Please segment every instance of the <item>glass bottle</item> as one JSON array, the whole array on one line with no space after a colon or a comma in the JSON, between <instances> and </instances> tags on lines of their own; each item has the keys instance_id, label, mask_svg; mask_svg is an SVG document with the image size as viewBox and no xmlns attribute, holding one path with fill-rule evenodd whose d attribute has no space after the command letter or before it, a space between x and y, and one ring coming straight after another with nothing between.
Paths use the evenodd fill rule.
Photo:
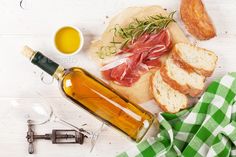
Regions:
<instances>
[{"instance_id":1,"label":"glass bottle","mask_svg":"<svg viewBox=\"0 0 236 157\"><path fill-rule=\"evenodd\" d=\"M32 63L36 65L46 72L59 81L59 86L64 96L74 102L78 106L83 108L107 124L119 130L130 137L132 139L137 142L141 140L148 130L152 124L154 120L153 115L139 106L131 102L118 93L113 89L100 80L95 77L83 69L78 67L68 68L70 69L64 69L64 68L48 58L38 51L33 51L30 47L25 46L22 52L26 57L30 59Z\"/></svg>"}]
</instances>

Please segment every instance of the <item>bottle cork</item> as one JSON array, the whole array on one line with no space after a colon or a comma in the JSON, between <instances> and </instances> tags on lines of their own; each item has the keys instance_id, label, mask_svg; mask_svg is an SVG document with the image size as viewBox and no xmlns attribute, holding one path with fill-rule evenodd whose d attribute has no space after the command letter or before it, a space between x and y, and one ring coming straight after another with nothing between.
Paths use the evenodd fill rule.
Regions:
<instances>
[{"instance_id":1,"label":"bottle cork","mask_svg":"<svg viewBox=\"0 0 236 157\"><path fill-rule=\"evenodd\" d=\"M31 47L25 46L24 46L21 52L22 52L23 55L27 58L31 60L32 58L32 57L37 53L30 48Z\"/></svg>"}]
</instances>

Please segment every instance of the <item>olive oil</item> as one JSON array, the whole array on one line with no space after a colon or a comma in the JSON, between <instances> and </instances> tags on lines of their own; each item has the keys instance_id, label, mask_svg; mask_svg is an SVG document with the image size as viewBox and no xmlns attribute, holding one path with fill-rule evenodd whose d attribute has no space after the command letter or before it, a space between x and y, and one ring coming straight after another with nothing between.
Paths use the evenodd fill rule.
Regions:
<instances>
[{"instance_id":1,"label":"olive oil","mask_svg":"<svg viewBox=\"0 0 236 157\"><path fill-rule=\"evenodd\" d=\"M69 27L64 27L58 30L55 36L55 44L57 49L62 53L67 54L71 54L78 50L81 45L81 36L80 32L78 32L75 28L71 27L67 26Z\"/></svg>"},{"instance_id":2,"label":"olive oil","mask_svg":"<svg viewBox=\"0 0 236 157\"><path fill-rule=\"evenodd\" d=\"M154 119L152 114L126 99L104 83L93 76L87 72L83 69L75 67L76 68L65 69L56 63L49 59L39 52L35 52L26 46L23 52L28 58L30 58L32 63L38 66L45 71L57 79L58 79L61 90L64 95L69 99L73 101L76 105L81 107L92 114L111 126L121 131L137 142L141 140L148 130L152 124Z\"/></svg>"}]
</instances>

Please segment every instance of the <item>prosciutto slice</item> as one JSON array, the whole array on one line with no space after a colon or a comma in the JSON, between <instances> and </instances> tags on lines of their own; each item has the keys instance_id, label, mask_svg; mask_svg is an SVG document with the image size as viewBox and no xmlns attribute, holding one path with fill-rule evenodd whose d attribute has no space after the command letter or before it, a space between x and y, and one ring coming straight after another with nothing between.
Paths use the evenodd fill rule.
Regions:
<instances>
[{"instance_id":1,"label":"prosciutto slice","mask_svg":"<svg viewBox=\"0 0 236 157\"><path fill-rule=\"evenodd\" d=\"M161 67L161 63L159 59L163 54L169 51L170 51L172 43L171 44L171 39L170 34L167 29L164 29L158 33L154 34L144 34L131 43L116 54L118 56L125 56L123 57L117 57L120 58L116 60L109 63L105 65L101 69L103 77L108 80L113 81L118 84L129 87L133 84L138 81L142 74L143 74L153 68ZM123 55L126 53L130 55Z\"/></svg>"}]
</instances>

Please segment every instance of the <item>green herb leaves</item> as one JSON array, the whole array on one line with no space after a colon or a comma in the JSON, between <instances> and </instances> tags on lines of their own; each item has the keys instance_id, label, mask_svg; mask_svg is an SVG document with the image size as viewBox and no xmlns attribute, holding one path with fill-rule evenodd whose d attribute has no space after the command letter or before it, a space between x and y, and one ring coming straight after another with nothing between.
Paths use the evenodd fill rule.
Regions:
<instances>
[{"instance_id":1,"label":"green herb leaves","mask_svg":"<svg viewBox=\"0 0 236 157\"><path fill-rule=\"evenodd\" d=\"M114 33L113 37L113 41L109 42L112 44L109 46L103 47L102 46L98 52L97 52L100 58L102 59L107 56L109 56L117 52L118 46L120 50L121 49L126 46L130 43L133 43L135 40L136 39L146 33L150 34L153 33L157 33L161 30L167 27L169 23L174 22L176 21L173 18L175 12L171 12L168 16L157 15L149 16L147 18L140 20L136 18L136 19L127 26L125 27L121 27L121 26L117 24L111 31L115 32ZM124 40L122 42L118 42L114 40L115 37L119 37L120 38Z\"/></svg>"},{"instance_id":2,"label":"green herb leaves","mask_svg":"<svg viewBox=\"0 0 236 157\"><path fill-rule=\"evenodd\" d=\"M175 19L174 21L173 16L175 12L171 12L167 17L165 16L160 15L148 16L146 19L142 20L138 20L137 18L131 23L126 27L122 27L118 25L117 25L113 28L114 34L114 36L122 37L121 38L125 40L120 44L124 47L130 42L132 42L140 36L146 33L150 34L151 33L157 33L161 30L167 27L170 22L175 22Z\"/></svg>"},{"instance_id":3,"label":"green herb leaves","mask_svg":"<svg viewBox=\"0 0 236 157\"><path fill-rule=\"evenodd\" d=\"M107 56L111 56L111 55L116 53L117 52L117 48L113 45L109 46L104 46L100 47L99 51L97 51L97 53L100 59L103 59Z\"/></svg>"}]
</instances>

